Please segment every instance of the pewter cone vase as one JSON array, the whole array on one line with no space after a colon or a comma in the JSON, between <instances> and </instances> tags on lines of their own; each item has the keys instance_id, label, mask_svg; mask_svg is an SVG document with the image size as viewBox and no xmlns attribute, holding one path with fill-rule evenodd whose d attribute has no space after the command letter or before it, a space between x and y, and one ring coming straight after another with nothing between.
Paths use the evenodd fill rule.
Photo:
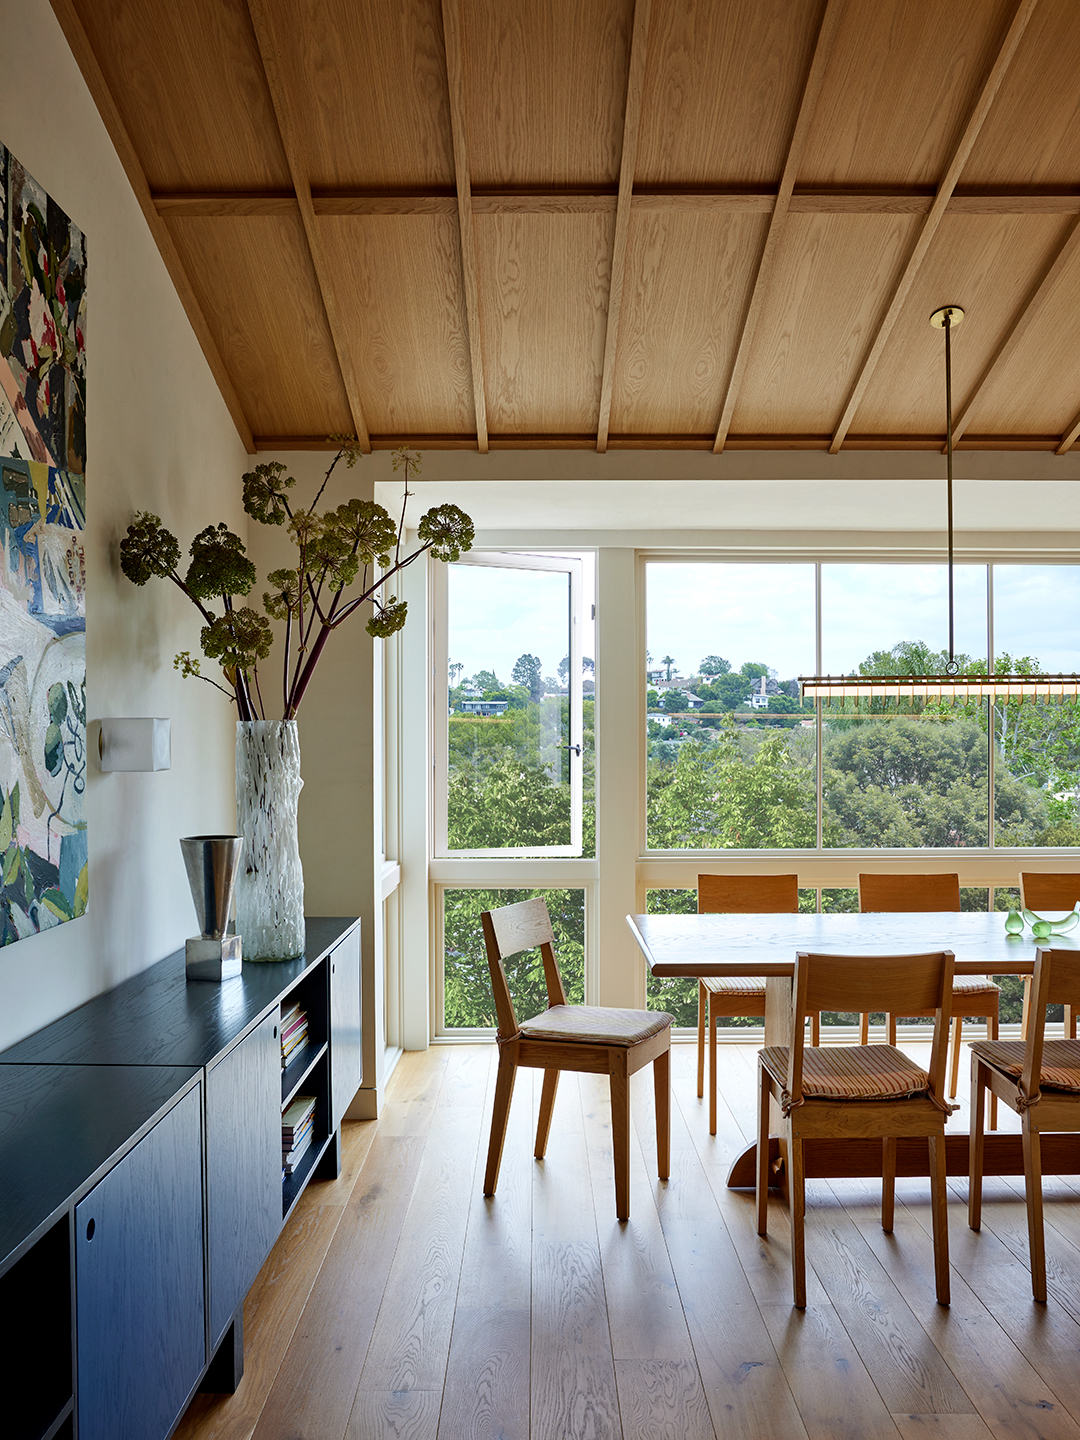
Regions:
<instances>
[{"instance_id":1,"label":"pewter cone vase","mask_svg":"<svg viewBox=\"0 0 1080 1440\"><path fill-rule=\"evenodd\" d=\"M240 859L244 843L243 836L220 835L187 837L180 840L192 896L203 938L217 940L225 936L232 904Z\"/></svg>"}]
</instances>

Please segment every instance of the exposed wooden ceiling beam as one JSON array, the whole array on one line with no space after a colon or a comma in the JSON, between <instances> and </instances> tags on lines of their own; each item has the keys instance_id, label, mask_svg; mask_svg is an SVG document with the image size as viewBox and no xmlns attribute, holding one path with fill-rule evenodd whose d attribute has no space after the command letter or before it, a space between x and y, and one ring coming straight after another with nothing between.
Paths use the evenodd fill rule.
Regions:
<instances>
[{"instance_id":1,"label":"exposed wooden ceiling beam","mask_svg":"<svg viewBox=\"0 0 1080 1440\"><path fill-rule=\"evenodd\" d=\"M468 142L462 19L459 0L441 0L457 195L462 271L469 342L476 425L476 444L480 454L488 451L485 381L480 324L478 281L471 186L471 169Z\"/></svg>"},{"instance_id":2,"label":"exposed wooden ceiling beam","mask_svg":"<svg viewBox=\"0 0 1080 1440\"><path fill-rule=\"evenodd\" d=\"M804 86L776 198L743 321L734 359L720 407L720 415L713 446L715 454L723 451L739 391L748 362L751 347L773 271L780 241L788 213L797 173L808 137L813 114L822 86L827 65L839 27L845 0L826 0L811 62Z\"/></svg>"},{"instance_id":3,"label":"exposed wooden ceiling beam","mask_svg":"<svg viewBox=\"0 0 1080 1440\"><path fill-rule=\"evenodd\" d=\"M837 453L844 442L892 331L936 233L947 212L949 201L1015 54L1038 0L1018 0L1014 14L996 58L971 111L966 125L939 184L932 206L921 226L917 238L895 287L890 301L844 406L830 445L830 453Z\"/></svg>"},{"instance_id":4,"label":"exposed wooden ceiling beam","mask_svg":"<svg viewBox=\"0 0 1080 1440\"><path fill-rule=\"evenodd\" d=\"M596 448L600 454L607 450L626 256L638 143L652 0L635 0L629 59L619 183L612 248L604 353L601 378Z\"/></svg>"},{"instance_id":5,"label":"exposed wooden ceiling beam","mask_svg":"<svg viewBox=\"0 0 1080 1440\"><path fill-rule=\"evenodd\" d=\"M1069 228L1054 257L1026 298L1012 324L981 373L970 394L953 423L953 437L954 445L965 432L973 410L993 374L1006 365L1031 325L1042 311L1057 279L1073 260L1080 249L1080 219L1076 219Z\"/></svg>"},{"instance_id":6,"label":"exposed wooden ceiling beam","mask_svg":"<svg viewBox=\"0 0 1080 1440\"><path fill-rule=\"evenodd\" d=\"M1055 454L1064 455L1080 437L1080 414L1077 415L1066 433L1055 448Z\"/></svg>"},{"instance_id":7,"label":"exposed wooden ceiling beam","mask_svg":"<svg viewBox=\"0 0 1080 1440\"><path fill-rule=\"evenodd\" d=\"M672 450L711 451L715 440L712 434L677 434L609 433L608 450ZM489 434L489 450L595 449L595 437L592 433ZM745 434L731 433L725 447L730 450L828 451L830 434ZM411 432L396 434L375 434L370 437L372 451L391 450L405 445L422 450L476 450L476 438L471 434L428 434ZM958 448L966 452L991 451L1052 452L1059 447L1059 436L1021 435L968 435ZM854 450L939 451L940 435L851 434L844 448ZM256 435L255 444L259 451L288 450L332 451L336 444L319 435ZM1080 437L1080 416L1075 435Z\"/></svg>"},{"instance_id":8,"label":"exposed wooden ceiling beam","mask_svg":"<svg viewBox=\"0 0 1080 1440\"><path fill-rule=\"evenodd\" d=\"M102 119L208 365L247 452L254 453L255 443L249 421L166 223L156 208L145 172L82 23L72 0L51 0L52 7Z\"/></svg>"},{"instance_id":9,"label":"exposed wooden ceiling beam","mask_svg":"<svg viewBox=\"0 0 1080 1440\"><path fill-rule=\"evenodd\" d=\"M352 419L355 434L364 453L370 453L370 441L361 400L359 383L350 351L345 339L347 318L338 298L333 270L326 260L314 210L299 133L294 120L285 84L279 67L265 0L245 0L247 5L290 173L314 272Z\"/></svg>"},{"instance_id":10,"label":"exposed wooden ceiling beam","mask_svg":"<svg viewBox=\"0 0 1080 1440\"><path fill-rule=\"evenodd\" d=\"M795 188L789 202L789 213L820 214L929 214L935 192L928 187L888 188ZM471 189L472 214L615 214L619 195L615 189ZM772 213L778 196L775 187L727 189L667 187L655 190L635 190L630 199L631 212ZM316 216L421 215L458 214L457 195L439 191L404 190L397 192L356 190L331 193L312 192L312 203ZM153 204L162 216L205 217L296 214L299 206L292 191L265 192L153 192ZM1080 215L1080 190L1017 188L964 193L953 192L945 214L1004 215Z\"/></svg>"}]
</instances>

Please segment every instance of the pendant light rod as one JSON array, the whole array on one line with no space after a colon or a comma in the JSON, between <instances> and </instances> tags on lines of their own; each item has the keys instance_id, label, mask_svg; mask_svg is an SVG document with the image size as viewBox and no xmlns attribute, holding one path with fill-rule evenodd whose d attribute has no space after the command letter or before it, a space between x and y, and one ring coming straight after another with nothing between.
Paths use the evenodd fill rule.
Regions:
<instances>
[{"instance_id":1,"label":"pendant light rod","mask_svg":"<svg viewBox=\"0 0 1080 1440\"><path fill-rule=\"evenodd\" d=\"M958 668L955 659L954 582L954 528L953 471L952 394L951 359L951 317L947 311L944 324L945 346L947 428L947 519L948 541L948 610L949 654L948 673L956 673Z\"/></svg>"},{"instance_id":2,"label":"pendant light rod","mask_svg":"<svg viewBox=\"0 0 1080 1440\"><path fill-rule=\"evenodd\" d=\"M930 319L932 326L945 329L946 416L947 426L946 445L947 459L948 615L948 642L949 658L946 668L947 675L956 675L960 669L955 657L954 583L954 531L953 464L952 384L951 363L951 329L964 320L964 312L959 306L946 306L934 312Z\"/></svg>"}]
</instances>

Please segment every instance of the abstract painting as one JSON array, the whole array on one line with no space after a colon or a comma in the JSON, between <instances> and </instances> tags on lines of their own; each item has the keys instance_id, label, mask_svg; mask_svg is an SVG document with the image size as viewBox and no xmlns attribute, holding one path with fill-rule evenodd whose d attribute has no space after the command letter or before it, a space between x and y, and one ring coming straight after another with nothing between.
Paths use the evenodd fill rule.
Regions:
<instances>
[{"instance_id":1,"label":"abstract painting","mask_svg":"<svg viewBox=\"0 0 1080 1440\"><path fill-rule=\"evenodd\" d=\"M7 150L0 145L0 945L10 943L84 913L87 908L85 590L85 385L86 261L83 234Z\"/></svg>"}]
</instances>

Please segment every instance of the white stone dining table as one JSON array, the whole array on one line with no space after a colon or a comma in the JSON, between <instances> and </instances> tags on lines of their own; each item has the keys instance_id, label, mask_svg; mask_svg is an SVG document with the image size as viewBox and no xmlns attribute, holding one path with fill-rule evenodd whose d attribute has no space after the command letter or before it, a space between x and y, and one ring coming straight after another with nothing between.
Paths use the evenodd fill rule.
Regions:
<instances>
[{"instance_id":1,"label":"white stone dining table","mask_svg":"<svg viewBox=\"0 0 1080 1440\"><path fill-rule=\"evenodd\" d=\"M766 979L765 1044L784 1045L791 1041L791 987L796 951L875 957L952 950L957 975L1029 975L1033 972L1036 944L1029 930L1016 937L1006 934L1002 912L917 913L698 914L626 916L627 923L653 975L658 977L761 976ZM881 1143L873 1139L808 1140L805 1151L808 1178L881 1175ZM1020 1134L986 1132L985 1174L1020 1175L1024 1172ZM1042 1168L1046 1174L1080 1174L1080 1134L1044 1135ZM897 1175L928 1175L928 1152L925 1140L898 1142ZM950 1131L946 1138L946 1168L949 1175L967 1175L969 1166L968 1133ZM734 1161L727 1185L740 1189L754 1185L756 1144L749 1144ZM1080 951L1080 926L1072 934L1054 937L1043 944ZM773 1137L776 1183L782 1184L782 1161L777 1137Z\"/></svg>"}]
</instances>

